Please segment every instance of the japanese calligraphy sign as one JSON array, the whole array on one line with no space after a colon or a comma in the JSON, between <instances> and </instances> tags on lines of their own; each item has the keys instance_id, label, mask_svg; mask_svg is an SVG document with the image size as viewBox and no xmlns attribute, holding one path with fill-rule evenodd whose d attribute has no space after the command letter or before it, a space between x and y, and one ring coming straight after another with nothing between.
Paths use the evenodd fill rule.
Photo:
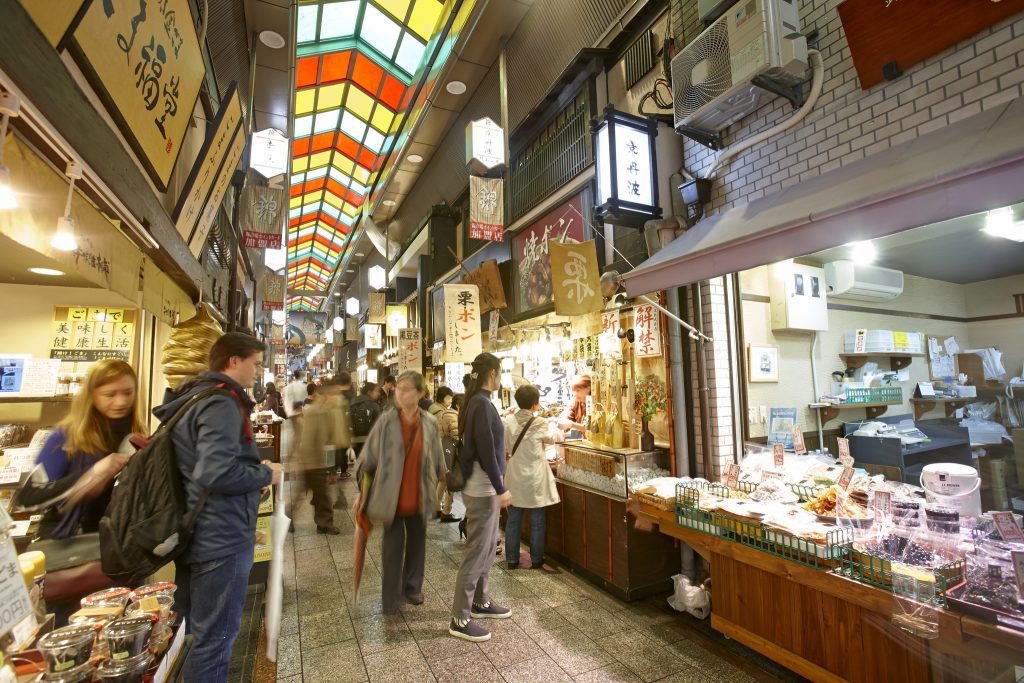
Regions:
<instances>
[{"instance_id":1,"label":"japanese calligraphy sign","mask_svg":"<svg viewBox=\"0 0 1024 683\"><path fill-rule=\"evenodd\" d=\"M503 180L470 176L470 218L469 237L475 239L502 242L504 238L504 217Z\"/></svg>"},{"instance_id":2,"label":"japanese calligraphy sign","mask_svg":"<svg viewBox=\"0 0 1024 683\"><path fill-rule=\"evenodd\" d=\"M371 292L368 296L368 315L367 322L373 324L384 324L386 321L386 300L384 292Z\"/></svg>"},{"instance_id":3,"label":"japanese calligraphy sign","mask_svg":"<svg viewBox=\"0 0 1024 683\"><path fill-rule=\"evenodd\" d=\"M504 129L488 117L469 122L466 128L466 151L467 165L471 172L485 174L490 170L505 163Z\"/></svg>"},{"instance_id":4,"label":"japanese calligraphy sign","mask_svg":"<svg viewBox=\"0 0 1024 683\"><path fill-rule=\"evenodd\" d=\"M461 284L473 284L479 288L481 313L487 313L492 310L507 308L507 302L499 268L496 259L489 259L484 261L475 269L461 279Z\"/></svg>"},{"instance_id":5,"label":"japanese calligraphy sign","mask_svg":"<svg viewBox=\"0 0 1024 683\"><path fill-rule=\"evenodd\" d=\"M71 362L92 362L107 358L117 358L126 361L130 360L134 344L135 328L138 318L137 309L72 307L58 306L54 310L49 343L50 358Z\"/></svg>"},{"instance_id":6,"label":"japanese calligraphy sign","mask_svg":"<svg viewBox=\"0 0 1024 683\"><path fill-rule=\"evenodd\" d=\"M365 349L378 349L382 348L382 326L378 324L368 324L364 326L364 333Z\"/></svg>"},{"instance_id":7,"label":"japanese calligraphy sign","mask_svg":"<svg viewBox=\"0 0 1024 683\"><path fill-rule=\"evenodd\" d=\"M654 357L662 355L662 340L660 320L660 312L649 304L635 306L634 313L635 352L638 357Z\"/></svg>"},{"instance_id":8,"label":"japanese calligraphy sign","mask_svg":"<svg viewBox=\"0 0 1024 683\"><path fill-rule=\"evenodd\" d=\"M166 190L187 130L206 70L188 0L103 0L89 3L73 33L69 49L157 187Z\"/></svg>"},{"instance_id":9,"label":"japanese calligraphy sign","mask_svg":"<svg viewBox=\"0 0 1024 683\"><path fill-rule=\"evenodd\" d=\"M601 330L599 334L599 351L602 356L613 358L621 358L621 343L618 337L618 332L620 328L620 314L618 310L614 310L602 313L601 318Z\"/></svg>"},{"instance_id":10,"label":"japanese calligraphy sign","mask_svg":"<svg viewBox=\"0 0 1024 683\"><path fill-rule=\"evenodd\" d=\"M214 185L219 176L220 167L231 146L235 142L234 137L242 121L242 109L235 82L231 82L220 104L217 115L208 129L207 136L196 161L178 199L177 204L172 214L176 222L176 229L185 241L189 243Z\"/></svg>"},{"instance_id":11,"label":"japanese calligraphy sign","mask_svg":"<svg viewBox=\"0 0 1024 683\"><path fill-rule=\"evenodd\" d=\"M262 280L262 310L283 310L284 306L285 292L285 288L286 284L284 275L271 274L267 273Z\"/></svg>"},{"instance_id":12,"label":"japanese calligraphy sign","mask_svg":"<svg viewBox=\"0 0 1024 683\"><path fill-rule=\"evenodd\" d=\"M422 337L422 330L414 328L403 328L398 331L398 358L399 372L413 371L422 373L422 358L423 354Z\"/></svg>"},{"instance_id":13,"label":"japanese calligraphy sign","mask_svg":"<svg viewBox=\"0 0 1024 683\"><path fill-rule=\"evenodd\" d=\"M592 240L586 242L571 244L565 244L552 240L549 244L552 284L555 312L560 315L578 315L598 311L603 307L603 301L600 291L600 281L596 247L596 242Z\"/></svg>"},{"instance_id":14,"label":"japanese calligraphy sign","mask_svg":"<svg viewBox=\"0 0 1024 683\"><path fill-rule=\"evenodd\" d=\"M466 371L465 364L460 362L446 362L444 365L444 385L450 388L457 393L463 393L465 389L463 379Z\"/></svg>"},{"instance_id":15,"label":"japanese calligraphy sign","mask_svg":"<svg viewBox=\"0 0 1024 683\"><path fill-rule=\"evenodd\" d=\"M386 305L386 336L391 337L398 336L399 330L408 326L408 309L403 303L399 305Z\"/></svg>"},{"instance_id":16,"label":"japanese calligraphy sign","mask_svg":"<svg viewBox=\"0 0 1024 683\"><path fill-rule=\"evenodd\" d=\"M353 317L347 317L345 321L345 342L354 341L358 341L358 320Z\"/></svg>"},{"instance_id":17,"label":"japanese calligraphy sign","mask_svg":"<svg viewBox=\"0 0 1024 683\"><path fill-rule=\"evenodd\" d=\"M482 350L481 316L479 302L479 289L474 285L456 284L458 285L444 285L445 324L446 329L445 362L472 362Z\"/></svg>"},{"instance_id":18,"label":"japanese calligraphy sign","mask_svg":"<svg viewBox=\"0 0 1024 683\"><path fill-rule=\"evenodd\" d=\"M552 304L552 272L548 248L549 240L560 240L564 237L564 242L580 242L584 236L582 192L563 203L517 234L513 239L513 259L516 270L517 312L522 313Z\"/></svg>"},{"instance_id":19,"label":"japanese calligraphy sign","mask_svg":"<svg viewBox=\"0 0 1024 683\"><path fill-rule=\"evenodd\" d=\"M283 214L286 203L286 190L248 185L242 191L239 217L243 246L247 248L256 248L277 249L281 248L283 225Z\"/></svg>"},{"instance_id":20,"label":"japanese calligraphy sign","mask_svg":"<svg viewBox=\"0 0 1024 683\"><path fill-rule=\"evenodd\" d=\"M84 0L50 0L46 2L40 2L36 0L19 0L22 6L53 47L57 46L72 23Z\"/></svg>"},{"instance_id":21,"label":"japanese calligraphy sign","mask_svg":"<svg viewBox=\"0 0 1024 683\"><path fill-rule=\"evenodd\" d=\"M232 138L230 145L224 158L206 204L203 209L188 242L191 252L198 258L203 249L210 230L215 222L225 194L230 184L231 178L245 150L246 140L244 127L240 125Z\"/></svg>"}]
</instances>

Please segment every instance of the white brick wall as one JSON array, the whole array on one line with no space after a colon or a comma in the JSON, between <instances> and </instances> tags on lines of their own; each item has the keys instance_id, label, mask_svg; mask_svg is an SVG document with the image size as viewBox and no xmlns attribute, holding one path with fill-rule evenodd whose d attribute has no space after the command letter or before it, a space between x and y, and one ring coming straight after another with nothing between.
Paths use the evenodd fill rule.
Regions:
<instances>
[{"instance_id":1,"label":"white brick wall","mask_svg":"<svg viewBox=\"0 0 1024 683\"><path fill-rule=\"evenodd\" d=\"M732 160L713 187L711 213L758 198L871 155L1024 94L1024 14L1018 14L909 69L897 80L879 84L866 91L861 89L836 8L840 0L800 0L804 33L819 30L818 48L824 60L825 76L822 94L814 111L797 127ZM794 111L787 101L778 97L725 131L725 144L742 140L788 118ZM675 0L671 11L678 49L698 35L701 29L696 13L696 3L689 0ZM688 139L684 144L684 161L688 172L702 176L714 161L715 153Z\"/></svg>"}]
</instances>

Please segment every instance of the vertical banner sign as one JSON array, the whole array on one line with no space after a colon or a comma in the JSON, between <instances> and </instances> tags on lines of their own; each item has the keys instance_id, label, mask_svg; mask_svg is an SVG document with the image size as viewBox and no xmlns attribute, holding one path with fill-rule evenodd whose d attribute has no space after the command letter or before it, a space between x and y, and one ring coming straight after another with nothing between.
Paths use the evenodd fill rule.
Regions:
<instances>
[{"instance_id":1,"label":"vertical banner sign","mask_svg":"<svg viewBox=\"0 0 1024 683\"><path fill-rule=\"evenodd\" d=\"M345 320L345 342L358 341L358 319L351 317L347 317Z\"/></svg>"},{"instance_id":2,"label":"vertical banner sign","mask_svg":"<svg viewBox=\"0 0 1024 683\"><path fill-rule=\"evenodd\" d=\"M422 340L422 330L414 328L403 328L398 331L399 344L398 363L400 372L412 371L422 373L422 357L423 353Z\"/></svg>"},{"instance_id":3,"label":"vertical banner sign","mask_svg":"<svg viewBox=\"0 0 1024 683\"><path fill-rule=\"evenodd\" d=\"M601 320L601 331L599 335L599 351L602 356L613 358L621 358L621 345L617 334L620 328L620 322L619 311L616 310L602 313Z\"/></svg>"},{"instance_id":4,"label":"vertical banner sign","mask_svg":"<svg viewBox=\"0 0 1024 683\"><path fill-rule=\"evenodd\" d=\"M482 337L478 288L474 285L444 285L444 296L446 333L445 360L449 362L472 362L482 350Z\"/></svg>"},{"instance_id":5,"label":"vertical banner sign","mask_svg":"<svg viewBox=\"0 0 1024 683\"><path fill-rule=\"evenodd\" d=\"M371 292L368 296L368 323L375 324L384 324L386 321L386 296L384 292Z\"/></svg>"},{"instance_id":6,"label":"vertical banner sign","mask_svg":"<svg viewBox=\"0 0 1024 683\"><path fill-rule=\"evenodd\" d=\"M634 307L634 319L635 349L637 357L656 357L662 355L662 343L659 311L649 304L643 304Z\"/></svg>"},{"instance_id":7,"label":"vertical banner sign","mask_svg":"<svg viewBox=\"0 0 1024 683\"><path fill-rule=\"evenodd\" d=\"M548 249L549 241L581 242L584 234L582 192L560 205L514 236L512 249L517 287L517 313L525 313L552 303L552 271Z\"/></svg>"},{"instance_id":8,"label":"vertical banner sign","mask_svg":"<svg viewBox=\"0 0 1024 683\"><path fill-rule=\"evenodd\" d=\"M262 310L283 310L284 306L285 290L285 275L267 274L262 281Z\"/></svg>"},{"instance_id":9,"label":"vertical banner sign","mask_svg":"<svg viewBox=\"0 0 1024 683\"><path fill-rule=\"evenodd\" d=\"M773 443L773 463L775 468L784 468L784 445L781 443Z\"/></svg>"},{"instance_id":10,"label":"vertical banner sign","mask_svg":"<svg viewBox=\"0 0 1024 683\"><path fill-rule=\"evenodd\" d=\"M408 310L405 304L399 305L386 305L386 336L391 337L398 336L400 330L408 326Z\"/></svg>"},{"instance_id":11,"label":"vertical banner sign","mask_svg":"<svg viewBox=\"0 0 1024 683\"><path fill-rule=\"evenodd\" d=\"M602 310L603 302L600 292L599 264L597 259L596 244L594 240L573 244L566 244L553 240L549 244L552 286L555 312L560 315L579 315Z\"/></svg>"},{"instance_id":12,"label":"vertical banner sign","mask_svg":"<svg viewBox=\"0 0 1024 683\"><path fill-rule=\"evenodd\" d=\"M492 344L496 344L500 319L500 314L498 310L492 310L489 315L489 339Z\"/></svg>"},{"instance_id":13,"label":"vertical banner sign","mask_svg":"<svg viewBox=\"0 0 1024 683\"><path fill-rule=\"evenodd\" d=\"M791 428L792 440L794 452L798 454L802 454L807 452L807 450L804 439L801 424L794 422Z\"/></svg>"},{"instance_id":14,"label":"vertical banner sign","mask_svg":"<svg viewBox=\"0 0 1024 683\"><path fill-rule=\"evenodd\" d=\"M239 130L242 120L242 107L235 82L231 82L221 102L215 119L207 128L207 136L179 197L172 215L178 232L187 243L191 244L191 238L219 174L222 163L235 141L235 135Z\"/></svg>"},{"instance_id":15,"label":"vertical banner sign","mask_svg":"<svg viewBox=\"0 0 1024 683\"><path fill-rule=\"evenodd\" d=\"M231 178L244 153L246 145L246 138L244 127L240 125L233 137L217 176L206 204L201 213L188 243L191 252L198 258L204 248L208 234L215 222L223 200L230 185Z\"/></svg>"},{"instance_id":16,"label":"vertical banner sign","mask_svg":"<svg viewBox=\"0 0 1024 683\"><path fill-rule=\"evenodd\" d=\"M188 0L162 0L155 2L140 0L103 0L89 3L70 41L70 52L149 175L161 191L166 190L184 139L206 71L205 65Z\"/></svg>"},{"instance_id":17,"label":"vertical banner sign","mask_svg":"<svg viewBox=\"0 0 1024 683\"><path fill-rule=\"evenodd\" d=\"M851 454L849 441L847 438L839 437L837 439L838 453L838 458L843 467L849 468L853 468L854 459Z\"/></svg>"},{"instance_id":18,"label":"vertical banner sign","mask_svg":"<svg viewBox=\"0 0 1024 683\"><path fill-rule=\"evenodd\" d=\"M282 218L286 200L285 190L248 185L242 191L239 217L243 246L247 248L280 249L282 240Z\"/></svg>"},{"instance_id":19,"label":"vertical banner sign","mask_svg":"<svg viewBox=\"0 0 1024 683\"><path fill-rule=\"evenodd\" d=\"M503 243L504 236L503 195L503 180L499 178L495 179L470 176L470 217L469 238Z\"/></svg>"},{"instance_id":20,"label":"vertical banner sign","mask_svg":"<svg viewBox=\"0 0 1024 683\"><path fill-rule=\"evenodd\" d=\"M368 324L364 326L365 334L365 349L378 349L382 348L381 324Z\"/></svg>"},{"instance_id":21,"label":"vertical banner sign","mask_svg":"<svg viewBox=\"0 0 1024 683\"><path fill-rule=\"evenodd\" d=\"M450 388L457 393L463 393L465 389L463 379L465 372L465 367L464 363L458 362L446 362L444 365L444 385Z\"/></svg>"}]
</instances>

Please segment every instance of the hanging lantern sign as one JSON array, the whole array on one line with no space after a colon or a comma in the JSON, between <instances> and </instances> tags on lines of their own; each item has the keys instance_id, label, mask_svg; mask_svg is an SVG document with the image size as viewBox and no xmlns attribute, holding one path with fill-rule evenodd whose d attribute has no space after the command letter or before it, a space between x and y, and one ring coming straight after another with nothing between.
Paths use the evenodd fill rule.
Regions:
<instances>
[{"instance_id":1,"label":"hanging lantern sign","mask_svg":"<svg viewBox=\"0 0 1024 683\"><path fill-rule=\"evenodd\" d=\"M446 328L445 347L445 361L450 362L472 362L482 351L482 335L478 288L474 285L460 285L444 285L445 324Z\"/></svg>"},{"instance_id":2,"label":"hanging lantern sign","mask_svg":"<svg viewBox=\"0 0 1024 683\"><path fill-rule=\"evenodd\" d=\"M658 184L655 145L657 122L616 111L610 104L594 127L598 189L597 205L595 214L606 222L615 225L641 227L648 220L661 217L662 211L658 204L657 190Z\"/></svg>"},{"instance_id":3,"label":"hanging lantern sign","mask_svg":"<svg viewBox=\"0 0 1024 683\"><path fill-rule=\"evenodd\" d=\"M498 124L488 117L469 122L466 128L466 162L470 172L482 175L505 164L505 154L504 131Z\"/></svg>"},{"instance_id":4,"label":"hanging lantern sign","mask_svg":"<svg viewBox=\"0 0 1024 683\"><path fill-rule=\"evenodd\" d=\"M353 317L347 317L345 320L345 342L354 341L358 341L358 320Z\"/></svg>"},{"instance_id":5,"label":"hanging lantern sign","mask_svg":"<svg viewBox=\"0 0 1024 683\"><path fill-rule=\"evenodd\" d=\"M250 167L268 179L285 173L288 168L290 146L288 138L276 129L270 128L253 133L250 154Z\"/></svg>"},{"instance_id":6,"label":"hanging lantern sign","mask_svg":"<svg viewBox=\"0 0 1024 683\"><path fill-rule=\"evenodd\" d=\"M372 324L384 324L386 321L386 296L384 292L371 292L368 296L368 322Z\"/></svg>"},{"instance_id":7,"label":"hanging lantern sign","mask_svg":"<svg viewBox=\"0 0 1024 683\"><path fill-rule=\"evenodd\" d=\"M470 176L470 215L469 238L502 243L504 234L503 195L503 180L499 178L484 178L476 176Z\"/></svg>"}]
</instances>

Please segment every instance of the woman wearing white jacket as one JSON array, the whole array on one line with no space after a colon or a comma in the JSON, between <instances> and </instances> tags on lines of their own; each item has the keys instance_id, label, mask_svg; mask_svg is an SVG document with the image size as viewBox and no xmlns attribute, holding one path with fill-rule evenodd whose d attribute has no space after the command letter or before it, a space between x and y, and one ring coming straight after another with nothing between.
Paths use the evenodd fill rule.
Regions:
<instances>
[{"instance_id":1,"label":"woman wearing white jacket","mask_svg":"<svg viewBox=\"0 0 1024 683\"><path fill-rule=\"evenodd\" d=\"M505 532L507 569L517 569L519 565L520 538L523 514L528 511L530 516L530 538L531 568L553 573L558 571L544 563L544 547L546 532L545 508L560 501L555 480L545 455L545 446L564 441L564 432L556 424L534 414L539 408L539 390L534 385L523 385L515 392L515 399L520 411L505 418L505 444L509 458L504 482L512 497Z\"/></svg>"}]
</instances>

